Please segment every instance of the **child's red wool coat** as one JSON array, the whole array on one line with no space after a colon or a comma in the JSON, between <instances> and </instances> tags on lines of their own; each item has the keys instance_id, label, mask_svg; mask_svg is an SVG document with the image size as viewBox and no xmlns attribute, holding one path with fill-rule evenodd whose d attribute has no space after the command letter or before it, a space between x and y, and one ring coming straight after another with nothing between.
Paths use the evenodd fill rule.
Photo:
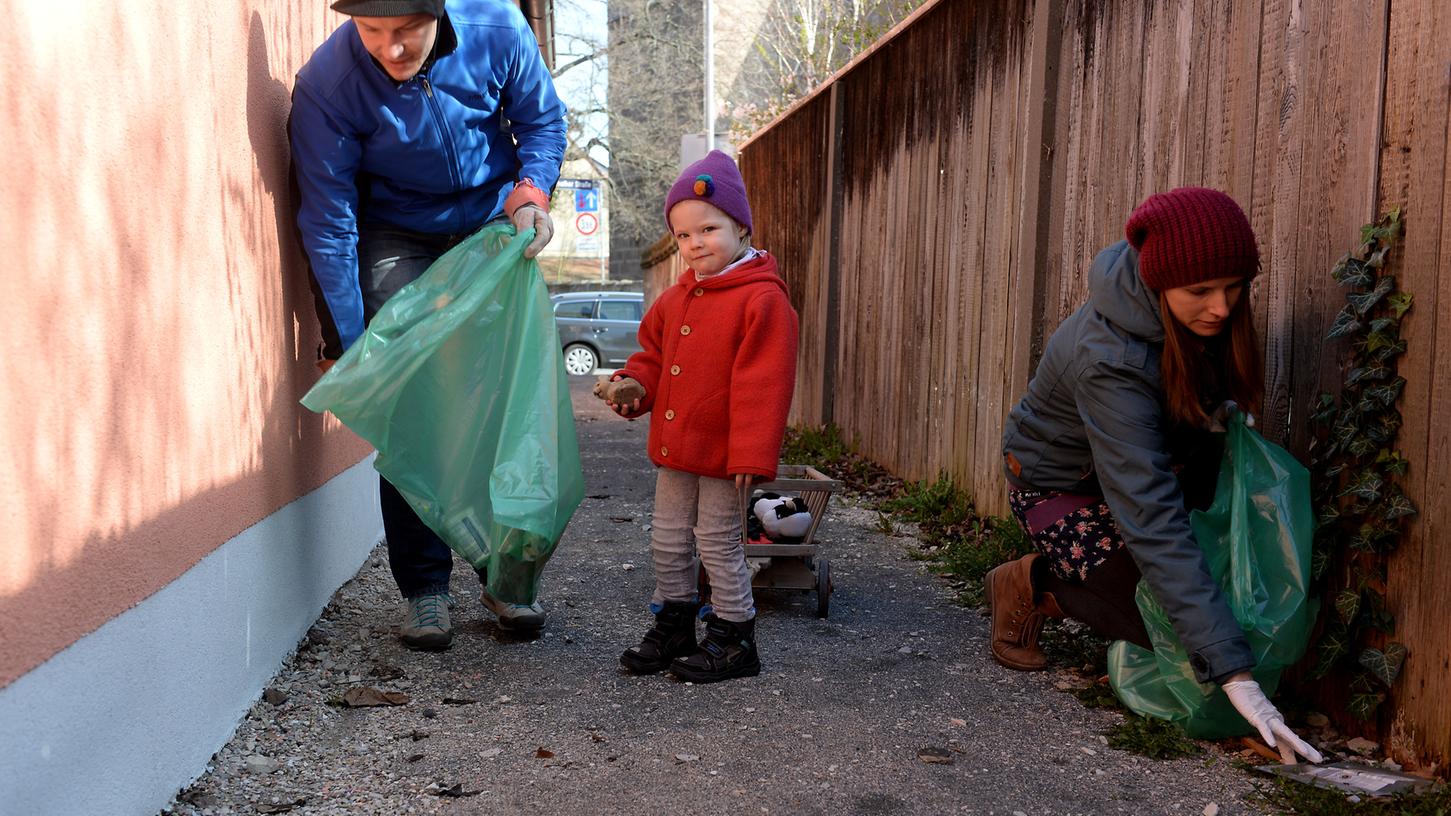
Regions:
<instances>
[{"instance_id":1,"label":"child's red wool coat","mask_svg":"<svg viewBox=\"0 0 1451 816\"><path fill-rule=\"evenodd\" d=\"M647 392L639 411L629 416L652 412L647 451L655 465L723 480L742 473L774 480L795 382L798 318L789 301L773 256L766 254L725 274L699 281L689 269L655 301L639 326L641 348L618 373L641 382Z\"/></svg>"}]
</instances>

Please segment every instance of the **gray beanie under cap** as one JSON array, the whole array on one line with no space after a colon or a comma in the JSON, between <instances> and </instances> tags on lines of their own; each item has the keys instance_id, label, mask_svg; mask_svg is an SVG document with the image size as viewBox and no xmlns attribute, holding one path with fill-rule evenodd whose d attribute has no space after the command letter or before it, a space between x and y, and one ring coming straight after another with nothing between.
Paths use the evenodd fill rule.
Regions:
<instances>
[{"instance_id":1,"label":"gray beanie under cap","mask_svg":"<svg viewBox=\"0 0 1451 816\"><path fill-rule=\"evenodd\" d=\"M337 0L330 5L335 11L352 16L377 17L397 17L418 14L427 14L440 19L444 13L444 0Z\"/></svg>"}]
</instances>

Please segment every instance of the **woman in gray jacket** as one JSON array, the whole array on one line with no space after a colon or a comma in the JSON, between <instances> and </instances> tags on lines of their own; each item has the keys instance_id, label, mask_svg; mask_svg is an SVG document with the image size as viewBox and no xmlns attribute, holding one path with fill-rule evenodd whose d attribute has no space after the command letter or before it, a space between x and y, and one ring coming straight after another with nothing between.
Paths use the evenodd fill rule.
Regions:
<instances>
[{"instance_id":1,"label":"woman in gray jacket","mask_svg":"<svg viewBox=\"0 0 1451 816\"><path fill-rule=\"evenodd\" d=\"M1254 413L1263 398L1262 358L1246 293L1260 267L1253 229L1238 205L1225 193L1202 188L1182 188L1148 198L1128 219L1125 239L1098 253L1090 272L1090 299L1055 330L1024 396L1007 418L1003 446L1010 505L1038 551L990 571L985 582L992 611L992 655L1002 666L1033 671L1047 665L1036 641L1046 617L1074 617L1103 635L1152 649L1133 595L1141 576L1169 616L1199 681L1221 683L1233 704L1290 763L1296 753L1318 762L1321 756L1289 730L1250 674L1255 662L1246 639L1209 571L1189 523L1188 510L1210 504L1222 448L1221 435L1212 431L1237 406Z\"/></svg>"}]
</instances>

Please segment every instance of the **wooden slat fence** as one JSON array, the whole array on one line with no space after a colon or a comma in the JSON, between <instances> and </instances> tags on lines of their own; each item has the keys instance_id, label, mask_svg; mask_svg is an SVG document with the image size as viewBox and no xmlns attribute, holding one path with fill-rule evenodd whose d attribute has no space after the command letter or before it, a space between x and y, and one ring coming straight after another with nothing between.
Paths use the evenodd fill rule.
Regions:
<instances>
[{"instance_id":1,"label":"wooden slat fence","mask_svg":"<svg viewBox=\"0 0 1451 816\"><path fill-rule=\"evenodd\" d=\"M1128 212L1149 194L1189 183L1221 188L1241 202L1256 229L1265 266L1252 293L1266 351L1268 400L1260 428L1304 457L1311 432L1307 415L1317 393L1337 387L1341 349L1321 339L1344 297L1327 272L1358 239L1359 226L1392 207L1402 206L1408 230L1394 265L1416 304L1405 331L1409 346L1401 448L1413 464L1409 489L1422 511L1410 540L1393 558L1388 585L1399 637L1413 648L1397 690L1396 749L1425 763L1451 759L1451 548L1436 545L1451 524L1451 503L1441 502L1451 471L1451 384L1431 363L1451 353L1451 288L1451 182L1446 174L1451 117L1451 4L1436 0L930 0L905 23L742 146L740 159L752 200L758 245L777 254L803 324L795 423L833 422L858 440L864 453L912 480L951 474L990 513L1006 510L999 444L1003 420L1025 386L1045 337L1087 297L1084 273L1095 251L1119 238Z\"/></svg>"}]
</instances>

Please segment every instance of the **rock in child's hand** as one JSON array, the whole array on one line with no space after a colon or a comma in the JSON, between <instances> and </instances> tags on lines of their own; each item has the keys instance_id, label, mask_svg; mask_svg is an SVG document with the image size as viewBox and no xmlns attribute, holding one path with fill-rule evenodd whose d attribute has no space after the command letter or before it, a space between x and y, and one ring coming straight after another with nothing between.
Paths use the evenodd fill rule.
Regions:
<instances>
[{"instance_id":1,"label":"rock in child's hand","mask_svg":"<svg viewBox=\"0 0 1451 816\"><path fill-rule=\"evenodd\" d=\"M602 375L597 381L592 392L604 401L618 405L628 405L645 397L645 389L636 381L628 377L613 381Z\"/></svg>"}]
</instances>

